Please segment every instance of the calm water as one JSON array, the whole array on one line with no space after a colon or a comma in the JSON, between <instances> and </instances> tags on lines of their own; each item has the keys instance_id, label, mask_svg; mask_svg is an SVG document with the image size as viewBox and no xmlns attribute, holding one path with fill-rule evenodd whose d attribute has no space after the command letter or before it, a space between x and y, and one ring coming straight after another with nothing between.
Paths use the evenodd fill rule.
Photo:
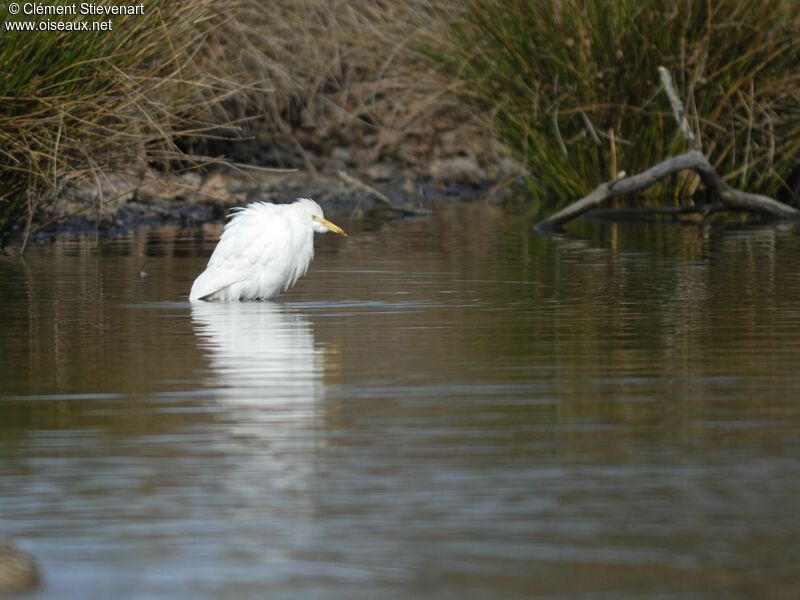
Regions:
<instances>
[{"instance_id":1,"label":"calm water","mask_svg":"<svg viewBox=\"0 0 800 600\"><path fill-rule=\"evenodd\" d=\"M525 221L478 206L370 227L344 222L350 238L321 237L310 274L278 302L191 306L184 298L212 249L217 231L152 231L113 241L71 240L29 249L25 259L0 258L0 531L14 536L40 561L47 585L31 598L521 599L525 598L798 598L800 588L800 230L772 228L590 227L571 239L543 239Z\"/></svg>"}]
</instances>

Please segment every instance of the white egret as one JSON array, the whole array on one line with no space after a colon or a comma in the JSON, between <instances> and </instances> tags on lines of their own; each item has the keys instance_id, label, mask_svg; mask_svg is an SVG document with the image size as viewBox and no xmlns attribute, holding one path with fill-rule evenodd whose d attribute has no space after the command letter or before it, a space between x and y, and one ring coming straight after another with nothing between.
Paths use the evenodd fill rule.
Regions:
<instances>
[{"instance_id":1,"label":"white egret","mask_svg":"<svg viewBox=\"0 0 800 600\"><path fill-rule=\"evenodd\" d=\"M329 231L346 236L343 230L323 217L322 208L311 199L300 198L288 206L262 202L253 203L245 207L235 208L211 257L205 271L198 276L192 287L189 299L193 301L203 300L214 301L263 300L273 298L294 285L298 278L304 275L314 254L313 235Z\"/></svg>"}]
</instances>

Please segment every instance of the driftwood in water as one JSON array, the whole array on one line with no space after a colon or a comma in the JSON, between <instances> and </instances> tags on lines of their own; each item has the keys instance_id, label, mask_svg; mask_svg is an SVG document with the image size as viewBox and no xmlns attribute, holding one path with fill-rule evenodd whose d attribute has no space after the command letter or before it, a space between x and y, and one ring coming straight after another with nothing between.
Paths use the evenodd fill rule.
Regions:
<instances>
[{"instance_id":1,"label":"driftwood in water","mask_svg":"<svg viewBox=\"0 0 800 600\"><path fill-rule=\"evenodd\" d=\"M642 190L671 175L683 170L692 170L696 172L705 186L720 200L727 209L759 213L785 219L800 219L800 211L766 196L751 193L736 189L726 183L706 157L686 118L683 104L675 90L671 75L665 67L658 67L663 86L669 98L676 121L690 148L687 152L663 161L641 173L630 176L621 171L612 181L603 183L586 196L564 208L541 222L536 227L537 231L544 233L560 231L563 225L593 209L609 199ZM715 206L713 212L720 210Z\"/></svg>"}]
</instances>

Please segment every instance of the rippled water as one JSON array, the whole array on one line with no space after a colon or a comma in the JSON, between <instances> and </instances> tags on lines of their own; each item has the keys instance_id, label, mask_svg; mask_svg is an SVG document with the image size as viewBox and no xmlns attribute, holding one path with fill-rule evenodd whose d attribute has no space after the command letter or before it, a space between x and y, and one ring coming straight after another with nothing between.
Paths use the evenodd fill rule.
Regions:
<instances>
[{"instance_id":1,"label":"rippled water","mask_svg":"<svg viewBox=\"0 0 800 600\"><path fill-rule=\"evenodd\" d=\"M589 227L570 238L537 237L524 220L477 205L381 225L347 224L350 238L318 237L318 253L308 276L277 303L190 304L184 300L193 278L202 268L219 231L151 231L112 241L64 240L0 262L0 529L39 559L47 584L31 598L434 598L800 598L800 238L795 228Z\"/></svg>"}]
</instances>

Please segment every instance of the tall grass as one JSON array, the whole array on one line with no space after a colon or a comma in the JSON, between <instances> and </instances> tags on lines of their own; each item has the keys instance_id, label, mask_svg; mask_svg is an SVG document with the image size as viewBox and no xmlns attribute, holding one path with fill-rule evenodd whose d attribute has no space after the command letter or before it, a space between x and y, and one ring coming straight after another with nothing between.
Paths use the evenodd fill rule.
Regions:
<instances>
[{"instance_id":1,"label":"tall grass","mask_svg":"<svg viewBox=\"0 0 800 600\"><path fill-rule=\"evenodd\" d=\"M149 164L183 158L193 139L213 138L215 124L249 122L249 133L275 145L276 153L329 155L338 146L348 146L358 164L397 158L418 170L437 156L437 136L462 128L475 112L482 114L496 135L527 167L531 187L547 205L574 198L621 169L634 172L683 149L665 97L659 90L656 67L665 64L674 75L711 161L737 185L770 194L781 193L800 153L800 6L793 0L641 0L442 0L379 0L151 0L144 15L115 17L112 32L0 32L0 237L33 213L37 203L82 177L100 177L104 169L135 160ZM682 202L698 188L695 175L676 176L659 190Z\"/></svg>"},{"instance_id":2,"label":"tall grass","mask_svg":"<svg viewBox=\"0 0 800 600\"><path fill-rule=\"evenodd\" d=\"M427 46L428 52L464 81L463 97L484 112L498 136L529 169L531 187L546 206L578 197L619 169L635 173L683 149L665 96L659 90L657 67L662 64L671 70L712 163L736 185L772 195L788 188L786 181L800 154L800 5L793 0L612 0L468 0L458 8L437 12L449 31L442 43ZM676 177L656 191L679 200L688 198L697 188L697 177L690 175Z\"/></svg>"},{"instance_id":3,"label":"tall grass","mask_svg":"<svg viewBox=\"0 0 800 600\"><path fill-rule=\"evenodd\" d=\"M154 0L145 4L145 15L114 16L112 32L42 31L12 32L0 24L0 234L5 234L25 216L33 213L36 203L77 179L89 176L98 178L105 167L136 160L165 162L182 155L174 141L177 135L201 135L209 108L232 91L230 85L199 68L198 58L209 51L205 46L219 4L213 0ZM78 20L90 17L64 16L60 17L26 17L35 20ZM4 9L2 19L11 18Z\"/></svg>"},{"instance_id":4,"label":"tall grass","mask_svg":"<svg viewBox=\"0 0 800 600\"><path fill-rule=\"evenodd\" d=\"M228 104L230 119L259 116L250 122L249 132L284 149L303 147L323 156L341 144L353 148L359 162L368 164L388 156L417 166L435 152L436 136L464 124L464 112L441 75L414 49L420 37L428 37L440 24L426 12L428 0L240 0L232 18L217 33L225 41L219 45L226 62L263 83L265 93L254 88Z\"/></svg>"}]
</instances>

